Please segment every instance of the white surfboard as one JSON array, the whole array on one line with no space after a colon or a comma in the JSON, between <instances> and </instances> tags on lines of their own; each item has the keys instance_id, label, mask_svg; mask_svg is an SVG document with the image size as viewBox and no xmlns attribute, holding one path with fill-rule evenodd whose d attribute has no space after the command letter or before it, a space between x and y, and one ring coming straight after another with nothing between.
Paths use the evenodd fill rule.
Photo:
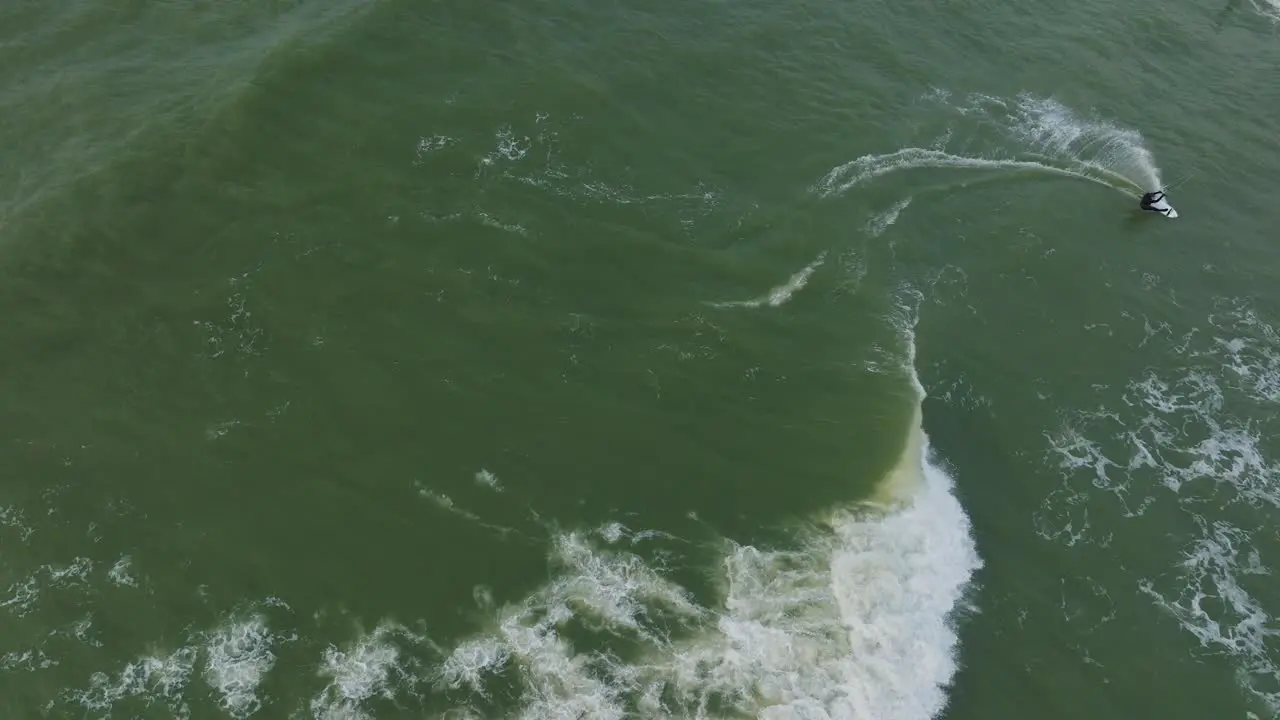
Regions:
<instances>
[{"instance_id":1,"label":"white surfboard","mask_svg":"<svg viewBox=\"0 0 1280 720\"><path fill-rule=\"evenodd\" d=\"M1169 218L1178 218L1178 213L1168 201L1167 196L1162 195L1159 199L1150 206L1146 211L1159 213Z\"/></svg>"}]
</instances>

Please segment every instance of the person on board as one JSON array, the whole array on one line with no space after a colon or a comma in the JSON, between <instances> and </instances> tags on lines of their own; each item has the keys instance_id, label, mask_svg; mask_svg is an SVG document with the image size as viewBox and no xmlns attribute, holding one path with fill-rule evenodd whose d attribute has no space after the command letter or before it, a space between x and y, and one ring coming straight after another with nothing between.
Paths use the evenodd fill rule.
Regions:
<instances>
[{"instance_id":1,"label":"person on board","mask_svg":"<svg viewBox=\"0 0 1280 720\"><path fill-rule=\"evenodd\" d=\"M1157 190L1143 194L1140 200L1140 208L1145 211L1157 212L1166 215L1169 208L1168 202L1164 202L1165 198L1165 194L1161 191Z\"/></svg>"}]
</instances>

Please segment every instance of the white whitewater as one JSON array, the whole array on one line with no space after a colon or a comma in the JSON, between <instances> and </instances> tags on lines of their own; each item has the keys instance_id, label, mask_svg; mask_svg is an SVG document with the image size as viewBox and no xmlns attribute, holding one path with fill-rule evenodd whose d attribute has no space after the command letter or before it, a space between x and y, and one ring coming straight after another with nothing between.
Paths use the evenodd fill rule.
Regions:
<instances>
[{"instance_id":1,"label":"white whitewater","mask_svg":"<svg viewBox=\"0 0 1280 720\"><path fill-rule=\"evenodd\" d=\"M928 442L919 422L923 389L909 370L917 395L900 457L871 500L821 514L794 549L768 549L726 543L719 602L706 607L635 551L648 538L614 524L597 533L559 533L552 547L553 580L520 603L500 609L491 628L454 647L437 673L439 685L480 698L490 697L514 677L518 681L520 709L510 716L531 719L713 718L746 716L766 718L929 720L946 708L946 691L957 669L955 615L974 572L981 566L967 516L954 495L952 478L929 460ZM578 649L564 637L571 627L641 643L640 657ZM480 708L455 707L457 717L484 717ZM675 640L667 632L683 627Z\"/></svg>"}]
</instances>

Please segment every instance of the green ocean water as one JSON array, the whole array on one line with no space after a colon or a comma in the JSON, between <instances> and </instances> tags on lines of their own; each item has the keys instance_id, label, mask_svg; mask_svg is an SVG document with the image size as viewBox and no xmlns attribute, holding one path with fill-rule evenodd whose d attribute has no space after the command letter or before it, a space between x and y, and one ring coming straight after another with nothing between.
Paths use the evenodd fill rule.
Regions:
<instances>
[{"instance_id":1,"label":"green ocean water","mask_svg":"<svg viewBox=\"0 0 1280 720\"><path fill-rule=\"evenodd\" d=\"M1280 587L1275 579L1280 503L1280 308L1274 189L1280 177L1280 8L1263 0L1145 4L699 3L141 2L63 0L0 6L0 603L0 709L9 718L858 718L1272 718L1280 714ZM1168 185L1177 220L1138 212L1138 193Z\"/></svg>"}]
</instances>

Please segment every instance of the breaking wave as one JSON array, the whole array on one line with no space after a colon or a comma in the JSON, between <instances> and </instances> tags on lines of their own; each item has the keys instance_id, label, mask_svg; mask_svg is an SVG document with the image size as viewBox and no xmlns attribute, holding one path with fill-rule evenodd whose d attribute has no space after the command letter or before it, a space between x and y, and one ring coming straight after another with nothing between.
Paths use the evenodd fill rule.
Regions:
<instances>
[{"instance_id":1,"label":"breaking wave","mask_svg":"<svg viewBox=\"0 0 1280 720\"><path fill-rule=\"evenodd\" d=\"M974 574L981 565L966 513L955 496L952 479L932 458L921 423L923 392L914 369L913 311L892 316L906 343L907 357L868 370L897 373L915 389L901 453L872 498L807 518L784 547L758 547L715 538L720 566L707 568L717 590L697 597L669 572L670 542L689 543L665 533L627 528L619 523L552 533L549 545L550 580L519 601L497 608L482 587L476 600L492 619L483 629L446 647L389 618L343 642L301 635L299 628L315 625L272 597L223 615L210 630L190 630L182 640L150 646L132 662L69 684L49 706L60 712L104 715L161 710L174 717L217 715L244 719L267 711L316 718L373 718L384 708L418 705L431 716L450 718L723 718L727 717L928 720L942 711L958 664L957 621ZM6 672L58 665L57 646L46 644L4 657ZM305 696L274 697L263 688L297 687ZM475 481L496 491L501 487L493 475L480 470ZM21 530L19 513L9 511L7 525ZM142 592L135 584L114 584L121 593ZM312 660L298 668L299 652Z\"/></svg>"},{"instance_id":2,"label":"breaking wave","mask_svg":"<svg viewBox=\"0 0 1280 720\"><path fill-rule=\"evenodd\" d=\"M619 546L619 539L634 539L626 530L595 534L613 541L600 544L591 533L573 532L558 536L551 550L556 579L520 603L502 610L493 628L454 647L437 673L439 685L480 698L498 696L516 676L521 718L706 718L748 715L764 718L884 718L896 720L928 720L946 707L945 691L957 668L953 614L979 562L966 515L953 494L951 477L927 460L929 453L917 406L901 458L885 479L878 501L830 512L816 519L798 548L777 551L732 544L723 560L722 599L716 607L704 607L640 556ZM626 661L613 651L580 652L564 638L572 626L599 628L639 643L641 649ZM471 717L486 716L481 707L459 707Z\"/></svg>"}]
</instances>

